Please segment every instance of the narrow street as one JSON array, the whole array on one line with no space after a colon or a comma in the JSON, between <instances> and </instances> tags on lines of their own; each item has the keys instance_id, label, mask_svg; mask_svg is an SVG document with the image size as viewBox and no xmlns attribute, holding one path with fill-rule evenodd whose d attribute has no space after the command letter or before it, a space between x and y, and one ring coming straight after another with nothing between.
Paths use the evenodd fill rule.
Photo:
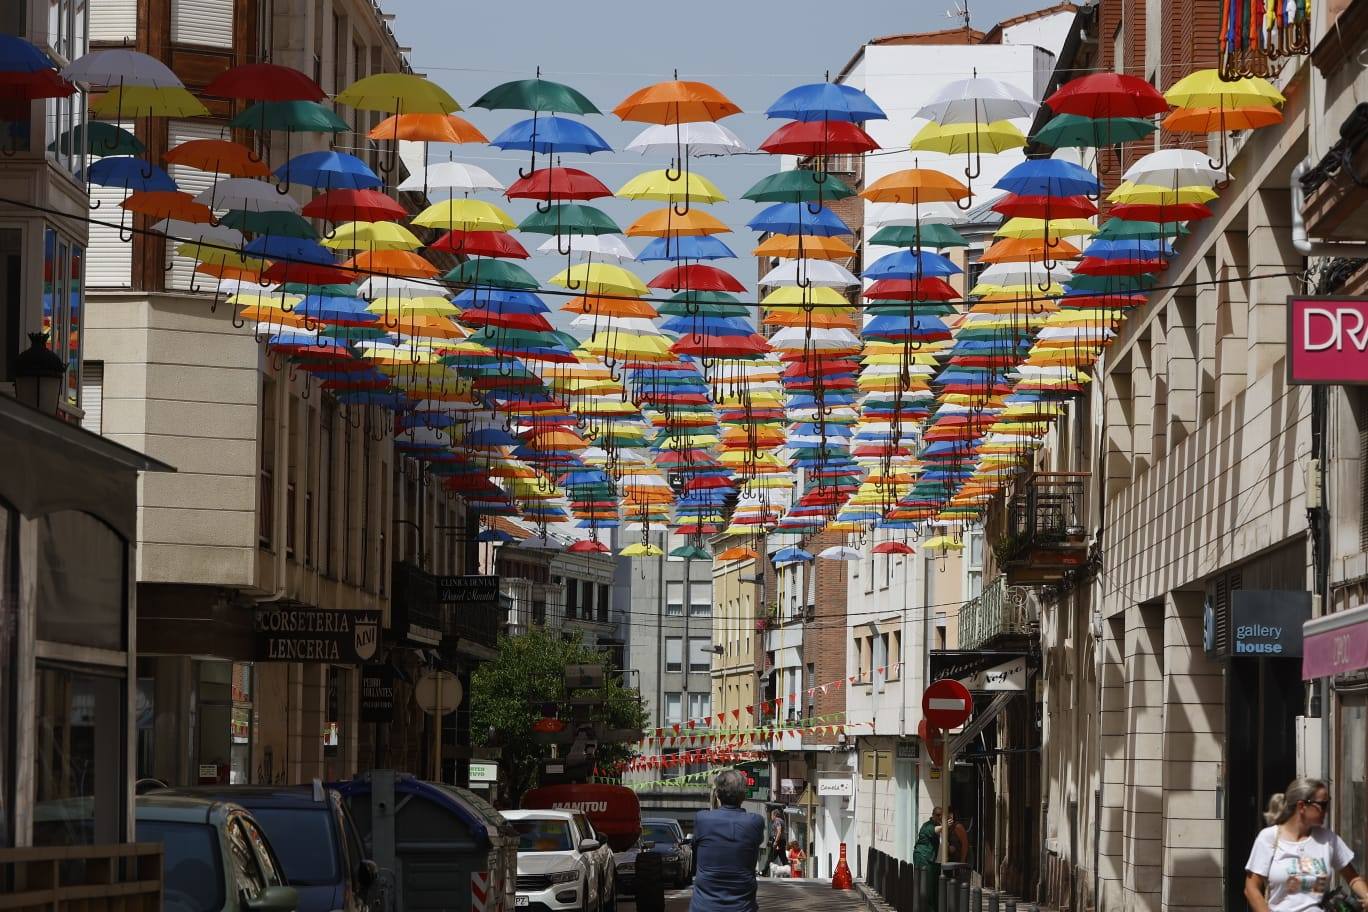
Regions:
<instances>
[{"instance_id":1,"label":"narrow street","mask_svg":"<svg viewBox=\"0 0 1368 912\"><path fill-rule=\"evenodd\" d=\"M853 912L865 909L858 891L833 891L829 881L812 879L792 880L761 878L759 882L758 903L761 912ZM692 893L692 887L666 891L665 912L688 912ZM637 912L633 902L623 902L619 907L626 912Z\"/></svg>"}]
</instances>

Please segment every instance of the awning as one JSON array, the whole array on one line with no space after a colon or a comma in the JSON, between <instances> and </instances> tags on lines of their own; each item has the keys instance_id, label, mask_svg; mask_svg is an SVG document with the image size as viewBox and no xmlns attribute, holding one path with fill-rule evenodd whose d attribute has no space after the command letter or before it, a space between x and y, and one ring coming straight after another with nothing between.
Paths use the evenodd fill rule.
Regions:
<instances>
[{"instance_id":1,"label":"awning","mask_svg":"<svg viewBox=\"0 0 1368 912\"><path fill-rule=\"evenodd\" d=\"M1368 668L1368 604L1332 613L1307 621L1304 625L1303 665L1302 678L1308 680L1352 672Z\"/></svg>"}]
</instances>

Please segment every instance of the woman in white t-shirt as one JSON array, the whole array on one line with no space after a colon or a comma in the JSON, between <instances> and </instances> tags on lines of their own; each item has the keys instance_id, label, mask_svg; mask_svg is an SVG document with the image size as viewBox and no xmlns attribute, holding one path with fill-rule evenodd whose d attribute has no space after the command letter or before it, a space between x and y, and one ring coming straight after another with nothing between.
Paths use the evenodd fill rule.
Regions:
<instances>
[{"instance_id":1,"label":"woman in white t-shirt","mask_svg":"<svg viewBox=\"0 0 1368 912\"><path fill-rule=\"evenodd\" d=\"M1264 818L1272 825L1260 832L1255 840L1246 867L1245 896L1253 912L1304 912L1317 907L1323 896L1330 889L1332 876L1337 873L1356 895L1364 908L1368 910L1368 883L1357 872L1352 863L1354 856L1347 844L1326 826L1330 801L1326 784L1319 779L1299 778L1291 783L1285 793L1273 795Z\"/></svg>"}]
</instances>

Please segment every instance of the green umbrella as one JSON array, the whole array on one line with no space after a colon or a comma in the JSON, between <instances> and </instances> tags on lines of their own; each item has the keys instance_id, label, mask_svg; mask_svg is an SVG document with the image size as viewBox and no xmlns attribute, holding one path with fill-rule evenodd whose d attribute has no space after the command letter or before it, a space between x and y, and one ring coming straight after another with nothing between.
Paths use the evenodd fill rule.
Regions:
<instances>
[{"instance_id":1,"label":"green umbrella","mask_svg":"<svg viewBox=\"0 0 1368 912\"><path fill-rule=\"evenodd\" d=\"M547 212L535 212L518 225L518 229L524 232L557 236L579 234L584 235L621 234L622 230L607 214L592 206L574 202L554 204Z\"/></svg>"},{"instance_id":2,"label":"green umbrella","mask_svg":"<svg viewBox=\"0 0 1368 912\"><path fill-rule=\"evenodd\" d=\"M694 559L701 560L713 560L712 555L707 551L701 547L689 545L684 545L671 550L669 556L690 560Z\"/></svg>"},{"instance_id":3,"label":"green umbrella","mask_svg":"<svg viewBox=\"0 0 1368 912\"><path fill-rule=\"evenodd\" d=\"M969 241L949 225L931 223L918 226L904 225L892 225L883 227L868 239L868 243L896 247L928 247L940 249L948 247L967 247Z\"/></svg>"},{"instance_id":4,"label":"green umbrella","mask_svg":"<svg viewBox=\"0 0 1368 912\"><path fill-rule=\"evenodd\" d=\"M476 258L463 263L454 268L443 277L445 281L465 285L531 290L539 287L539 281L522 267L516 264L502 260L490 258Z\"/></svg>"},{"instance_id":5,"label":"green umbrella","mask_svg":"<svg viewBox=\"0 0 1368 912\"><path fill-rule=\"evenodd\" d=\"M743 198L757 202L773 202L790 203L841 199L855 196L855 191L834 175L826 175L824 181L819 182L817 172L804 169L792 169L771 174L760 180L742 195Z\"/></svg>"},{"instance_id":6,"label":"green umbrella","mask_svg":"<svg viewBox=\"0 0 1368 912\"><path fill-rule=\"evenodd\" d=\"M359 285L334 284L322 285L312 285L300 283L286 283L283 288L284 293L289 294L332 296L343 297L357 297L359 290Z\"/></svg>"},{"instance_id":7,"label":"green umbrella","mask_svg":"<svg viewBox=\"0 0 1368 912\"><path fill-rule=\"evenodd\" d=\"M580 114L595 114L602 113L589 99L577 90L563 84L539 78L504 83L484 93L472 106L493 110L503 109Z\"/></svg>"},{"instance_id":8,"label":"green umbrella","mask_svg":"<svg viewBox=\"0 0 1368 912\"><path fill-rule=\"evenodd\" d=\"M331 110L315 102L296 100L257 102L244 110L228 123L233 128L295 132L344 132L350 129L349 125Z\"/></svg>"},{"instance_id":9,"label":"green umbrella","mask_svg":"<svg viewBox=\"0 0 1368 912\"><path fill-rule=\"evenodd\" d=\"M681 301L673 301L661 305L658 309L662 315L685 317L744 317L749 316L750 310L746 305L738 304L725 304L697 303L691 304Z\"/></svg>"},{"instance_id":10,"label":"green umbrella","mask_svg":"<svg viewBox=\"0 0 1368 912\"><path fill-rule=\"evenodd\" d=\"M1032 137L1033 141L1056 148L1069 147L1099 148L1137 140L1156 132L1157 127L1153 122L1138 118L1092 118L1068 113L1055 116Z\"/></svg>"},{"instance_id":11,"label":"green umbrella","mask_svg":"<svg viewBox=\"0 0 1368 912\"><path fill-rule=\"evenodd\" d=\"M367 326L355 326L337 325L322 323L318 331L318 335L334 338L352 344L360 342L387 338L388 334L385 330Z\"/></svg>"},{"instance_id":12,"label":"green umbrella","mask_svg":"<svg viewBox=\"0 0 1368 912\"><path fill-rule=\"evenodd\" d=\"M1107 220L1092 240L1135 240L1139 239L1152 240L1164 238L1171 238L1187 233L1188 229L1183 223L1175 222L1162 223L1111 218Z\"/></svg>"},{"instance_id":13,"label":"green umbrella","mask_svg":"<svg viewBox=\"0 0 1368 912\"><path fill-rule=\"evenodd\" d=\"M906 315L910 313L918 315L934 315L943 316L955 314L958 310L954 305L946 302L924 302L879 300L869 302L863 309L865 314L870 315L888 314L895 315Z\"/></svg>"},{"instance_id":14,"label":"green umbrella","mask_svg":"<svg viewBox=\"0 0 1368 912\"><path fill-rule=\"evenodd\" d=\"M91 121L64 132L47 147L48 151L58 152L63 155L70 155L74 137L75 145L85 145L87 153L93 156L138 156L146 151L146 146L130 132L112 123L103 121Z\"/></svg>"},{"instance_id":15,"label":"green umbrella","mask_svg":"<svg viewBox=\"0 0 1368 912\"><path fill-rule=\"evenodd\" d=\"M261 212L238 210L229 210L220 219L221 224L258 235L268 235L317 239L317 234L310 222L297 213L281 211L271 211Z\"/></svg>"},{"instance_id":16,"label":"green umbrella","mask_svg":"<svg viewBox=\"0 0 1368 912\"><path fill-rule=\"evenodd\" d=\"M1156 280L1154 276L1146 274L1130 276L1080 275L1076 274L1068 280L1068 289L1072 292L1089 292L1097 294L1123 294L1144 292L1154 287Z\"/></svg>"}]
</instances>

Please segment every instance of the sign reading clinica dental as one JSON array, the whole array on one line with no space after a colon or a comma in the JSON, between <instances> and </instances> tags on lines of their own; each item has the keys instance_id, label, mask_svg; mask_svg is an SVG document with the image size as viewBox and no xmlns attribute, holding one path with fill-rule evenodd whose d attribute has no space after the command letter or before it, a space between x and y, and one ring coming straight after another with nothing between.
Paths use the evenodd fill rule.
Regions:
<instances>
[{"instance_id":1,"label":"sign reading clinica dental","mask_svg":"<svg viewBox=\"0 0 1368 912\"><path fill-rule=\"evenodd\" d=\"M1205 638L1211 655L1235 658L1301 658L1303 649L1303 625L1311 614L1311 592L1291 590L1251 590L1230 591L1229 617L1225 629L1226 637L1218 637L1218 626L1210 604L1207 611Z\"/></svg>"}]
</instances>

